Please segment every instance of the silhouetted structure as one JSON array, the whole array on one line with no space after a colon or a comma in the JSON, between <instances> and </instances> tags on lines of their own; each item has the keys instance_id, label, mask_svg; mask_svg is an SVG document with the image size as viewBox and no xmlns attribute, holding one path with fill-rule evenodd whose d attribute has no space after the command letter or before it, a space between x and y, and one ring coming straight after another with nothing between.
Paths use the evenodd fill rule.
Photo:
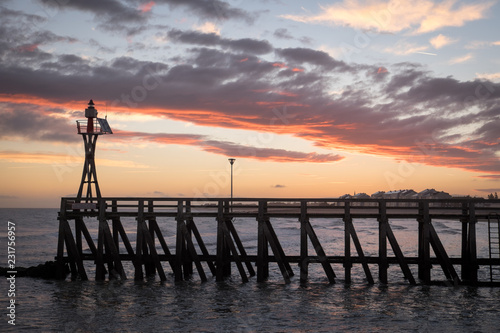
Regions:
<instances>
[{"instance_id":1,"label":"silhouetted structure","mask_svg":"<svg viewBox=\"0 0 500 333\"><path fill-rule=\"evenodd\" d=\"M432 267L440 267L447 283L476 285L483 283L500 283L500 273L495 273L500 267L500 251L496 250L498 242L490 241L489 246L496 249L486 258L477 258L476 229L477 222L487 222L491 239L498 238L500 219L500 200L488 200L488 205L484 205L485 200L471 199L266 199L237 199L235 205L231 205L231 199L161 198L98 198L98 211L86 212L72 209L71 204L76 198L61 198L60 225L57 261L62 273L65 264L69 263L73 279L87 279L84 261L94 262L96 266L96 280L104 280L107 272L110 278L127 279L122 261L131 261L135 269L135 279L140 280L144 277L143 267L147 275L158 273L161 280L167 279L162 263L168 262L177 282L192 275L194 263L202 282L208 280L205 271L207 266L218 282L231 274L231 265L235 264L243 282L256 273L258 282L268 279L270 262L277 263L284 279L288 284L294 273L289 263L299 263L301 283L308 279L308 265L320 262L330 283L335 283L336 275L331 264L343 264L346 283L351 283L351 269L354 264L361 264L368 284L374 284L371 265L378 265L378 279L384 284L388 283L388 268L390 264L398 264L406 280L412 285L418 282L409 266L417 265L418 279L423 284L436 283L431 278ZM327 223L333 219L342 219L344 226L344 253L340 255L327 255L308 219L322 219ZM391 227L390 219L404 219L418 222L418 254L415 258L404 254ZM300 226L299 255L286 255L271 221L276 218L296 218ZM459 222L462 228L460 257L450 257L433 225L435 219ZM362 240L358 238L353 219L361 219L374 222L379 241L377 256L368 256L364 253ZM256 218L255 233L257 240L257 254L248 254L241 241L234 218ZM199 218L217 220L217 236L216 253L209 253L195 222ZM162 233L160 226L166 223L174 223L176 227L175 251L172 251ZM135 248L123 226L122 218L135 217L137 223ZM83 221L83 215L98 219L98 235L91 235ZM490 281L478 281L478 270L481 266L490 268ZM83 236L90 250L83 252ZM70 227L69 221L75 221L75 235ZM310 242L316 254L312 256L308 250ZM351 243L356 250L357 256L351 255ZM388 255L388 245L392 250L393 256ZM451 203L437 206L432 203ZM252 263L256 263L257 273L253 268ZM460 276L455 267L460 267ZM361 202L367 204L353 206ZM93 240L97 236L97 246Z\"/></svg>"},{"instance_id":2,"label":"silhouetted structure","mask_svg":"<svg viewBox=\"0 0 500 333\"><path fill-rule=\"evenodd\" d=\"M96 199L102 198L97 178L95 160L95 152L97 139L100 134L113 134L108 124L107 119L99 118L97 117L98 111L94 108L94 103L91 99L85 111L86 120L77 120L77 126L78 134L81 134L84 142L85 158L81 182L79 188L74 208L95 208ZM81 204L83 198L86 205ZM95 190L92 192L92 184Z\"/></svg>"}]
</instances>

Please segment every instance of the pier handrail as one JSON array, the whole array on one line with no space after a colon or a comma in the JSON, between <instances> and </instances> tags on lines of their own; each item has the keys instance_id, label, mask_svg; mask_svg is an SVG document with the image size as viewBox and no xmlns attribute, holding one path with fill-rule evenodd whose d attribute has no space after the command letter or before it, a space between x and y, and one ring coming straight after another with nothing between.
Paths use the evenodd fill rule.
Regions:
<instances>
[{"instance_id":1,"label":"pier handrail","mask_svg":"<svg viewBox=\"0 0 500 333\"><path fill-rule=\"evenodd\" d=\"M101 126L99 120L98 122L98 118L94 118L93 123L93 132L87 132L87 127L88 121L87 119L83 120L76 120L77 126L77 133L80 134L105 134L105 132Z\"/></svg>"}]
</instances>

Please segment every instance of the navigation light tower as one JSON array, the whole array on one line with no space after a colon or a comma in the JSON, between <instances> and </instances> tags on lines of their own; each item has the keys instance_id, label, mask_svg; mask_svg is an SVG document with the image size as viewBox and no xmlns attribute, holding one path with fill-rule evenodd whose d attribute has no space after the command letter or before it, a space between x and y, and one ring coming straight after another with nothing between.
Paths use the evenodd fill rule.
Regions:
<instances>
[{"instance_id":1,"label":"navigation light tower","mask_svg":"<svg viewBox=\"0 0 500 333\"><path fill-rule=\"evenodd\" d=\"M85 155L85 159L81 181L77 196L77 202L82 202L83 198L85 203L92 203L94 198L97 199L101 198L101 194L98 183L97 178L95 162L95 156L96 142L99 135L104 134L113 134L111 129L106 119L96 117L99 112L95 109L93 100L89 100L88 106L85 110L85 114L86 120L77 120L77 126L78 134L82 135L84 143ZM92 183L94 186L94 193L92 190Z\"/></svg>"}]
</instances>

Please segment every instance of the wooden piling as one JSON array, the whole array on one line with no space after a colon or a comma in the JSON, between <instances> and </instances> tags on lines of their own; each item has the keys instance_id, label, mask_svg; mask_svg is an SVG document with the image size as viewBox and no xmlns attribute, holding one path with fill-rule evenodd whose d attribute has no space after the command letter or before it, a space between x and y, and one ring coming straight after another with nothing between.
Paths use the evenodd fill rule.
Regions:
<instances>
[{"instance_id":1,"label":"wooden piling","mask_svg":"<svg viewBox=\"0 0 500 333\"><path fill-rule=\"evenodd\" d=\"M471 201L468 204L468 219L467 242L466 250L467 272L467 279L471 285L476 285L478 281L477 271L478 271L477 255L476 238L476 227L477 221L475 211L475 203Z\"/></svg>"},{"instance_id":2,"label":"wooden piling","mask_svg":"<svg viewBox=\"0 0 500 333\"><path fill-rule=\"evenodd\" d=\"M143 234L144 230L142 227L142 223L144 222L144 201L139 199L138 206L138 211L136 219L137 223L136 240L135 265L135 269L134 280L144 280L144 275L142 267L143 265L143 251L144 247L143 246L144 238Z\"/></svg>"},{"instance_id":3,"label":"wooden piling","mask_svg":"<svg viewBox=\"0 0 500 333\"><path fill-rule=\"evenodd\" d=\"M419 279L423 281L425 284L429 284L431 281L431 273L432 265L430 259L430 224L431 222L429 214L429 206L428 202L423 201L419 203L419 213L418 217L419 227L419 241L418 248L419 256L418 273Z\"/></svg>"},{"instance_id":4,"label":"wooden piling","mask_svg":"<svg viewBox=\"0 0 500 333\"><path fill-rule=\"evenodd\" d=\"M209 253L201 236L192 217L188 217L186 220L186 226L190 233L194 235L197 242L199 246L203 256L208 257ZM207 265L208 265L211 272L214 277L216 274L216 269L214 264L212 260L207 259ZM187 206L187 212L189 215L190 211L190 203L188 202L186 208Z\"/></svg>"},{"instance_id":5,"label":"wooden piling","mask_svg":"<svg viewBox=\"0 0 500 333\"><path fill-rule=\"evenodd\" d=\"M387 219L386 224L386 234L392 249L396 257L405 277L409 282L411 284L415 286L416 282L413 276L399 245L393 233L393 232L391 227Z\"/></svg>"},{"instance_id":6,"label":"wooden piling","mask_svg":"<svg viewBox=\"0 0 500 333\"><path fill-rule=\"evenodd\" d=\"M255 271L253 267L251 262L248 260L246 251L237 232L235 228L232 220L224 220L226 221L226 225L227 227L231 238L233 238L235 244L238 250L238 257L241 257L241 260L245 265L249 274L249 276L255 276Z\"/></svg>"},{"instance_id":7,"label":"wooden piling","mask_svg":"<svg viewBox=\"0 0 500 333\"><path fill-rule=\"evenodd\" d=\"M351 237L355 246L359 259L361 263L368 283L370 284L374 284L374 281L360 242L354 227L350 211L350 202L345 202L344 209L344 215L343 219L344 223L344 256L345 258L343 263L345 270L345 283L350 284L351 282L351 269L353 264L351 256Z\"/></svg>"},{"instance_id":8,"label":"wooden piling","mask_svg":"<svg viewBox=\"0 0 500 333\"><path fill-rule=\"evenodd\" d=\"M343 266L345 271L345 275L344 279L346 284L351 284L351 270L353 266L351 256L351 237L353 228L351 228L352 224L352 219L350 213L350 202L344 202L344 215L343 219L344 223L344 259Z\"/></svg>"},{"instance_id":9,"label":"wooden piling","mask_svg":"<svg viewBox=\"0 0 500 333\"><path fill-rule=\"evenodd\" d=\"M315 250L319 260L322 265L326 275L330 283L334 285L336 276L327 258L324 250L318 239L316 234L310 223L309 219L307 215L307 202L303 201L301 203L301 214L300 221L301 225L301 242L305 243L305 245L301 245L301 282L304 283L307 279L307 272L308 260L307 243L309 238ZM304 260L302 257L303 253L303 247L305 254ZM302 266L305 266L305 274L303 274L303 270Z\"/></svg>"},{"instance_id":10,"label":"wooden piling","mask_svg":"<svg viewBox=\"0 0 500 333\"><path fill-rule=\"evenodd\" d=\"M468 256L468 231L469 227L468 206L468 202L461 202L462 215L460 220L462 224L461 241L461 258L463 258L461 269L461 276L462 280L467 281L469 280L468 272L470 264Z\"/></svg>"},{"instance_id":11,"label":"wooden piling","mask_svg":"<svg viewBox=\"0 0 500 333\"><path fill-rule=\"evenodd\" d=\"M435 229L431 223L429 226L430 238L430 242L434 252L447 279L447 280L455 285L459 284L460 280L442 243Z\"/></svg>"},{"instance_id":12,"label":"wooden piling","mask_svg":"<svg viewBox=\"0 0 500 333\"><path fill-rule=\"evenodd\" d=\"M182 231L183 219L183 201L179 200L177 207L177 213L176 220L177 224L176 239L176 247L175 266L174 273L175 277L175 281L178 282L183 280L183 259L185 256L185 247L184 236Z\"/></svg>"},{"instance_id":13,"label":"wooden piling","mask_svg":"<svg viewBox=\"0 0 500 333\"><path fill-rule=\"evenodd\" d=\"M301 202L300 226L301 233L300 242L300 261L299 265L300 271L300 281L302 284L307 282L309 262L308 249L308 240L306 226L307 221L308 223L307 216L307 209L306 202Z\"/></svg>"},{"instance_id":14,"label":"wooden piling","mask_svg":"<svg viewBox=\"0 0 500 333\"><path fill-rule=\"evenodd\" d=\"M268 278L269 274L269 266L268 241L266 235L264 231L265 225L266 220L268 219L267 214L267 202L263 201L258 201L258 213L257 217L258 227L257 238L258 236L257 256L257 260L256 264L257 268L257 282L264 282Z\"/></svg>"},{"instance_id":15,"label":"wooden piling","mask_svg":"<svg viewBox=\"0 0 500 333\"><path fill-rule=\"evenodd\" d=\"M388 225L387 221L386 204L383 200L379 204L379 215L378 219L379 225L379 264L378 262L379 270L379 279L381 283L386 284L388 283L387 276L387 270L389 265L387 255L387 231Z\"/></svg>"}]
</instances>

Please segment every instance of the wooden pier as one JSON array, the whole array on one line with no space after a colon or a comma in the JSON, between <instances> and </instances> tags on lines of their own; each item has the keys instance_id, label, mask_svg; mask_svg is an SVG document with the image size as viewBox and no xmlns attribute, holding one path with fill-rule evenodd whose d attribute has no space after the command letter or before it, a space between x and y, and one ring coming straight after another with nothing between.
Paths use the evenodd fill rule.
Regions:
<instances>
[{"instance_id":1,"label":"wooden pier","mask_svg":"<svg viewBox=\"0 0 500 333\"><path fill-rule=\"evenodd\" d=\"M374 272L378 273L378 282L387 285L394 276L388 273L389 265L397 265L408 284L432 284L436 283L478 285L485 284L500 285L500 250L498 240L500 221L500 200L460 199L433 200L415 199L306 199L216 198L212 199L162 198L101 198L89 203L77 198L62 198L59 216L59 237L56 260L63 279L64 265L69 265L72 279L88 280L84 261L95 263L95 279L127 279L123 263L132 262L134 270L134 279L139 280L157 274L162 281L169 279L181 281L194 275L194 268L201 281L207 281L209 273L219 282L231 275L232 270L235 266L243 283L254 277L259 283L268 280L270 265L277 265L285 282L289 283L297 272L300 283L307 283L311 263L320 265L329 283L335 283L338 275L333 266L341 264L344 283L351 284L353 265L361 265L364 279L368 284L375 284ZM328 224L335 220L343 223L343 253L327 253L314 228L311 219L318 223ZM390 224L395 219L418 223L417 257L405 254ZM434 226L436 220L445 220L461 225L461 252L459 256L450 256ZM286 254L274 227L282 218L295 219L301 236L292 242L297 245L297 253ZM360 219L374 221L374 232L378 234L378 256L366 255L362 237L358 236L354 222ZM252 227L257 244L256 253L248 253L233 221L249 217L256 223ZM478 223L487 223L489 256L478 257L476 228ZM212 233L216 233L216 248L210 253L205 241L207 236L199 232L197 221L215 221ZM175 242L168 243L162 231L167 223L175 227ZM136 218L135 232L126 231L122 220ZM434 282L431 273L433 269L441 270L445 279ZM487 268L489 275L482 279L477 278L480 267ZM97 230L97 235L91 234L90 230ZM87 228L91 223L98 228ZM298 264L294 271L291 264Z\"/></svg>"}]
</instances>

